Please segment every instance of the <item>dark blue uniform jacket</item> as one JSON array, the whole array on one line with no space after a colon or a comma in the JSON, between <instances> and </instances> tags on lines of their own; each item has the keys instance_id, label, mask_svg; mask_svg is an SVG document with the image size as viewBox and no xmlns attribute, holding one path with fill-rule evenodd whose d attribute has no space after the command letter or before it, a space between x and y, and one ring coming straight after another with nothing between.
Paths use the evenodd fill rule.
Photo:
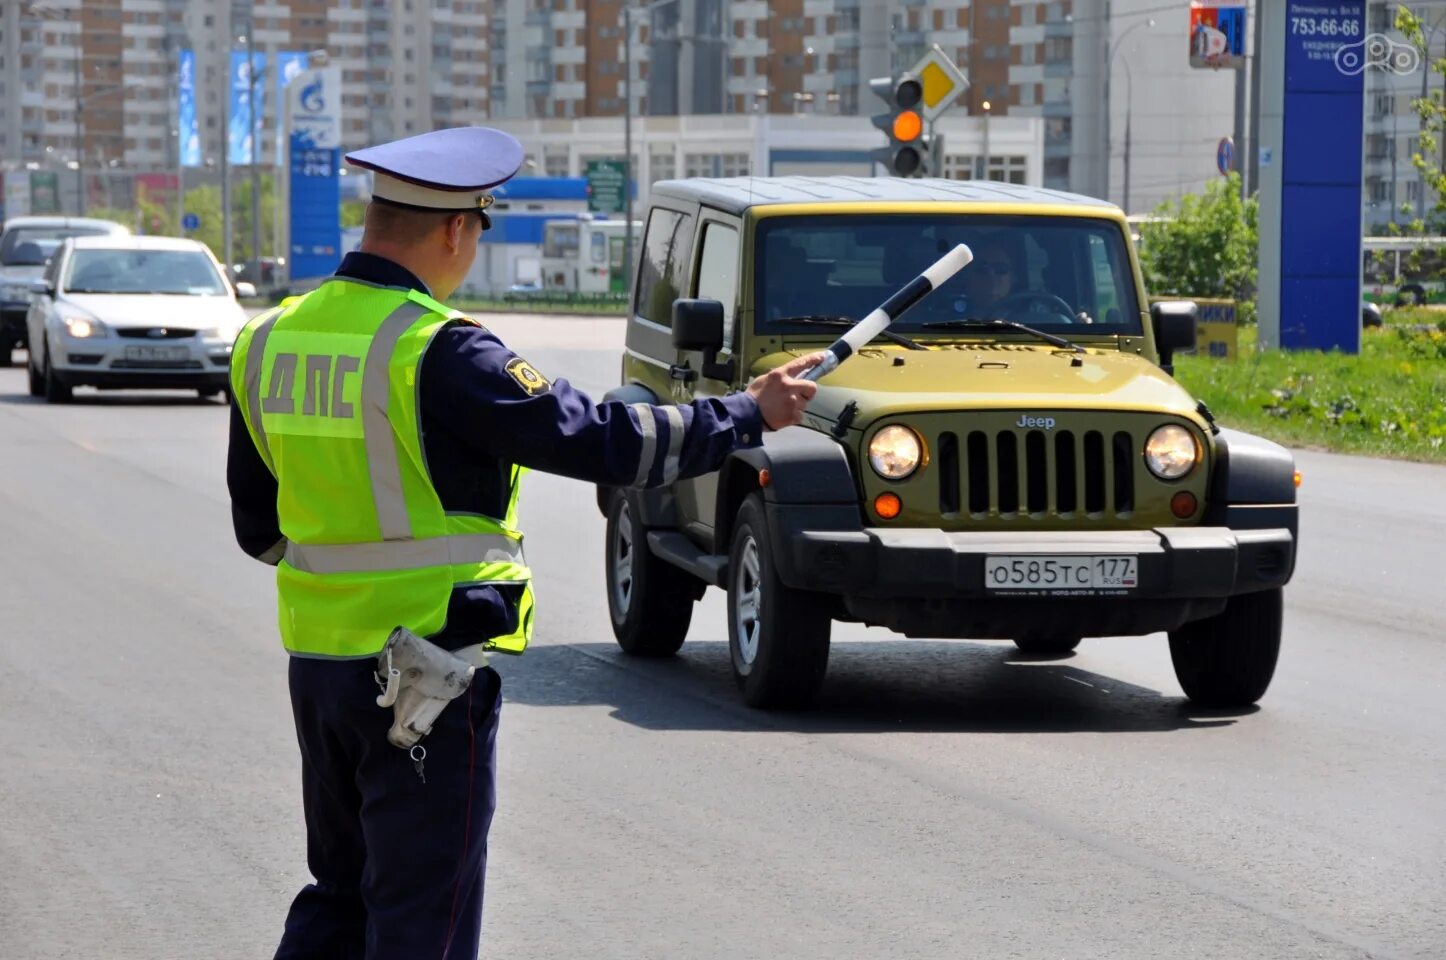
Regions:
<instances>
[{"instance_id":1,"label":"dark blue uniform jacket","mask_svg":"<svg viewBox=\"0 0 1446 960\"><path fill-rule=\"evenodd\" d=\"M494 334L481 327L457 322L434 337L421 362L419 393L424 450L433 483L446 511L503 517L508 499L508 465L512 463L588 482L616 486L657 485L669 479L701 475L718 468L729 449L760 445L765 426L754 399L744 393L644 411L620 402L596 403L561 379L550 383L535 376ZM245 398L233 398L227 472L235 534L243 551L274 563L282 539L277 514L277 483L253 444L237 404ZM508 588L470 586L453 590L445 629L433 640L453 649L516 629L515 594ZM336 275L388 286L427 291L419 279L395 262L370 254L350 253ZM681 414L682 446L675 450L668 410ZM644 437L647 425L654 434L651 443ZM645 472L641 462L646 455L651 460Z\"/></svg>"}]
</instances>

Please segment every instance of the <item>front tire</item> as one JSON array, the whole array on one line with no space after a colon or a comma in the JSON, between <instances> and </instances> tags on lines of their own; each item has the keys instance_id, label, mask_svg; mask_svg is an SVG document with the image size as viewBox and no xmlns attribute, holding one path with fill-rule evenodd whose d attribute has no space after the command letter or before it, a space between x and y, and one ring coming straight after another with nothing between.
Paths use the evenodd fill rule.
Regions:
<instances>
[{"instance_id":1,"label":"front tire","mask_svg":"<svg viewBox=\"0 0 1446 960\"><path fill-rule=\"evenodd\" d=\"M606 581L609 611L616 640L626 654L644 657L666 657L676 653L686 638L698 589L697 579L651 554L645 532L634 506L624 492L617 491L610 502L606 532Z\"/></svg>"},{"instance_id":2,"label":"front tire","mask_svg":"<svg viewBox=\"0 0 1446 960\"><path fill-rule=\"evenodd\" d=\"M17 343L7 338L0 338L0 368L9 367L12 365L12 352L17 347Z\"/></svg>"},{"instance_id":3,"label":"front tire","mask_svg":"<svg viewBox=\"0 0 1446 960\"><path fill-rule=\"evenodd\" d=\"M1264 695L1273 677L1278 658L1283 622L1283 589L1274 589L1235 596L1228 601L1225 610L1216 616L1189 623L1169 634L1170 651L1177 678L1187 697L1203 706L1229 708L1250 706Z\"/></svg>"},{"instance_id":4,"label":"front tire","mask_svg":"<svg viewBox=\"0 0 1446 960\"><path fill-rule=\"evenodd\" d=\"M825 676L830 646L831 617L823 597L787 587L779 578L760 494L752 494L745 500L735 524L730 553L728 598L730 656L736 681L748 706L763 708L794 708L809 705L816 696Z\"/></svg>"},{"instance_id":5,"label":"front tire","mask_svg":"<svg viewBox=\"0 0 1446 960\"><path fill-rule=\"evenodd\" d=\"M53 404L60 404L69 403L73 397L72 388L61 382L53 368L47 348L44 355L43 393L46 401Z\"/></svg>"},{"instance_id":6,"label":"front tire","mask_svg":"<svg viewBox=\"0 0 1446 960\"><path fill-rule=\"evenodd\" d=\"M33 353L27 358L26 366L27 370L28 391L30 396L36 398L41 398L45 396L45 385L44 378L35 366L36 358Z\"/></svg>"}]
</instances>

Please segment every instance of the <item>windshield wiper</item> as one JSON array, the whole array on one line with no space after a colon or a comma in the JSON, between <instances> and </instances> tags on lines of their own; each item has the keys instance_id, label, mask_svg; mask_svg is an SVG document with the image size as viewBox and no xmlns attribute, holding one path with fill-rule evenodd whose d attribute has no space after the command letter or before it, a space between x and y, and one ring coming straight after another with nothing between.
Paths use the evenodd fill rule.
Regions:
<instances>
[{"instance_id":1,"label":"windshield wiper","mask_svg":"<svg viewBox=\"0 0 1446 960\"><path fill-rule=\"evenodd\" d=\"M853 326L857 322L845 316L811 315L803 315L778 318L770 322L847 328ZM915 341L900 334L885 329L878 335L913 350L926 350L927 348Z\"/></svg>"},{"instance_id":2,"label":"windshield wiper","mask_svg":"<svg viewBox=\"0 0 1446 960\"><path fill-rule=\"evenodd\" d=\"M1002 320L957 319L953 320L925 322L922 326L926 328L953 329L994 330L1006 329L1015 330L1032 335L1053 345L1083 353L1087 352L1084 348L1066 339L1014 321Z\"/></svg>"}]
</instances>

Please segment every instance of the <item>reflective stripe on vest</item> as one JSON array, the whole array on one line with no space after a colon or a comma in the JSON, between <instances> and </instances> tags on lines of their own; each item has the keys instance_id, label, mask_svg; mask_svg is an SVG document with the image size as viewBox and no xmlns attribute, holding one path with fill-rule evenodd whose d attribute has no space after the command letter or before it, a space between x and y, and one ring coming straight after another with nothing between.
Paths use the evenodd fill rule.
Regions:
<instances>
[{"instance_id":1,"label":"reflective stripe on vest","mask_svg":"<svg viewBox=\"0 0 1446 960\"><path fill-rule=\"evenodd\" d=\"M393 571L462 564L524 564L523 550L520 543L504 535L472 534L439 537L425 540L392 541L381 543L314 545L286 544L284 559L292 567L305 573L326 574Z\"/></svg>"},{"instance_id":2,"label":"reflective stripe on vest","mask_svg":"<svg viewBox=\"0 0 1446 960\"><path fill-rule=\"evenodd\" d=\"M531 639L534 604L530 577L515 522L522 467L512 466L510 496L502 518L447 514L429 477L421 440L417 382L422 358L433 334L460 315L420 293L331 279L320 288L252 321L237 339L231 380L250 433L278 484L278 516L286 543L277 571L279 625L285 647L299 656L357 658L376 655L395 626L402 625L425 637L445 627L451 592L459 585L490 584L516 589L517 629L508 636L476 639L497 650L521 654Z\"/></svg>"}]
</instances>

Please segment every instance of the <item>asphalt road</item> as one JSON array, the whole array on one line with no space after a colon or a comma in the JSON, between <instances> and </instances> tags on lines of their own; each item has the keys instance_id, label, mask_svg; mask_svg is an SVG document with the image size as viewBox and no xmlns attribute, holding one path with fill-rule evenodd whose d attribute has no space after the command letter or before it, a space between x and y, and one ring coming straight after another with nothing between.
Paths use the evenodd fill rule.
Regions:
<instances>
[{"instance_id":1,"label":"asphalt road","mask_svg":"<svg viewBox=\"0 0 1446 960\"><path fill-rule=\"evenodd\" d=\"M499 810L492 834L483 955L512 958L1446 958L1446 613L1442 613L1446 469L1302 452L1303 553L1287 599L1286 639L1276 682L1258 710L1225 714L1192 710L1179 695L1163 637L1088 640L1072 658L1032 661L1002 643L903 641L881 631L840 625L821 707L808 715L762 715L741 707L728 674L723 607L716 590L701 605L681 657L659 664L623 660L608 630L602 574L604 524L583 484L530 474L522 509L542 605L538 641L525 657L505 661ZM289 899L306 879L296 753L285 690L285 658L274 635L271 572L234 549L223 480L226 410L182 397L79 394L75 406L49 407L27 398L21 368L0 371L0 958L269 958ZM601 393L617 376L617 321L511 318L493 324L545 373Z\"/></svg>"}]
</instances>

